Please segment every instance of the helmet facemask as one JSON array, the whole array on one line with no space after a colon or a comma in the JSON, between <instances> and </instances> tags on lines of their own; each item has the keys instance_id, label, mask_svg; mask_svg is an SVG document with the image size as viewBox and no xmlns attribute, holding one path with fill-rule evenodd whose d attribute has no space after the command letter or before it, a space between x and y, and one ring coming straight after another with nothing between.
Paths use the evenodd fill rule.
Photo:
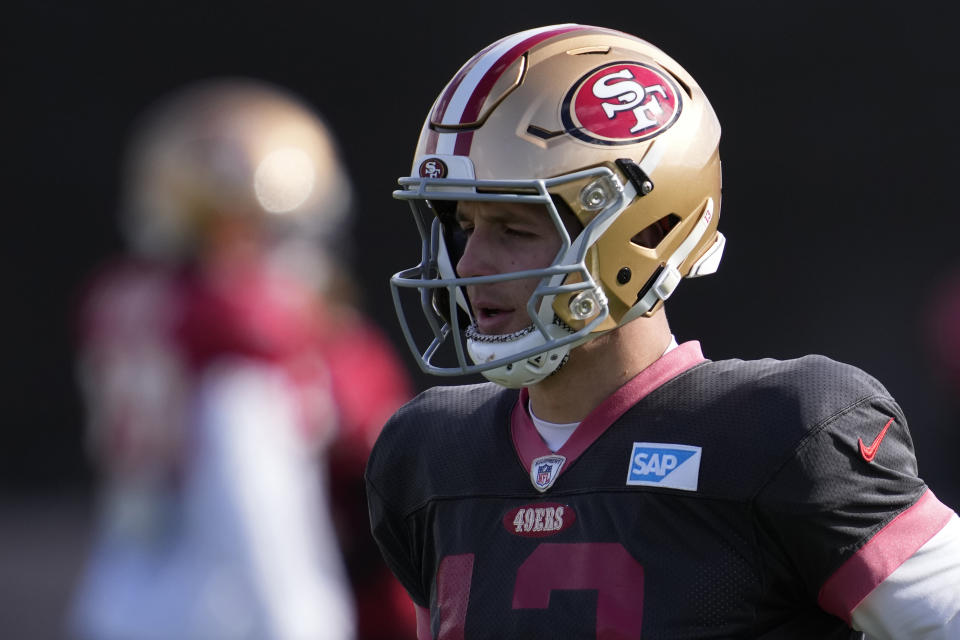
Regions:
<instances>
[{"instance_id":1,"label":"helmet facemask","mask_svg":"<svg viewBox=\"0 0 960 640\"><path fill-rule=\"evenodd\" d=\"M408 344L419 357L423 371L444 376L480 373L503 386L523 386L536 383L556 371L566 359L570 349L588 339L609 316L606 296L586 265L590 248L636 195L631 184L625 186L608 167L599 167L546 180L481 181L466 179L402 178L400 182L405 188L394 193L396 198L409 201L422 239L421 264L397 274L391 280L395 306ZM551 264L536 269L472 277L459 277L454 269L462 251L458 246L458 229L451 213L458 201L534 203L543 206L562 242ZM488 335L477 332L466 292L466 286L536 278L538 283L525 308L531 324L523 330L503 335ZM586 199L592 217L581 232L572 239L558 207L556 191L581 184L581 207ZM413 334L401 296L405 289L419 292L419 310L425 316L432 335L429 347L421 348ZM447 364L440 364L443 350L453 348Z\"/></svg>"}]
</instances>

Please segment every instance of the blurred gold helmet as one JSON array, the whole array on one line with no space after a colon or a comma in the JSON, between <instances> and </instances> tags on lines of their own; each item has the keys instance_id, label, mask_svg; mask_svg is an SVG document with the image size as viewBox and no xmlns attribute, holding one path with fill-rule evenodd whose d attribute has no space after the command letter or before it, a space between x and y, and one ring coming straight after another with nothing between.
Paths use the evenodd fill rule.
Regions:
<instances>
[{"instance_id":1,"label":"blurred gold helmet","mask_svg":"<svg viewBox=\"0 0 960 640\"><path fill-rule=\"evenodd\" d=\"M121 210L122 229L132 250L144 256L176 261L187 259L202 250L210 232L221 223L239 222L260 230L266 243L292 237L319 242L338 234L351 200L351 186L332 135L322 118L300 98L283 89L258 80L232 77L196 82L160 100L142 115L132 134L126 158Z\"/></svg>"},{"instance_id":2,"label":"blurred gold helmet","mask_svg":"<svg viewBox=\"0 0 960 640\"><path fill-rule=\"evenodd\" d=\"M391 280L395 304L406 338L425 372L441 375L481 373L504 386L531 385L558 369L572 347L638 317L655 313L683 278L715 272L725 243L717 229L721 190L718 119L698 83L671 57L642 39L610 29L563 23L509 35L481 50L461 68L437 98L422 128L410 177L401 178L393 197L411 202L424 244L419 266L399 272ZM468 329L461 344L461 330L472 321L463 286L531 276L504 274L459 279L454 270L458 257L454 225L443 200L541 202L564 242L552 265L536 273L541 280L527 307L532 327L508 336L484 336ZM420 305L433 334L429 346L422 350L406 318L403 291L420 291ZM559 212L563 209L577 217L584 229L573 238L565 230ZM438 363L442 345L452 338L456 362L450 366Z\"/></svg>"}]
</instances>

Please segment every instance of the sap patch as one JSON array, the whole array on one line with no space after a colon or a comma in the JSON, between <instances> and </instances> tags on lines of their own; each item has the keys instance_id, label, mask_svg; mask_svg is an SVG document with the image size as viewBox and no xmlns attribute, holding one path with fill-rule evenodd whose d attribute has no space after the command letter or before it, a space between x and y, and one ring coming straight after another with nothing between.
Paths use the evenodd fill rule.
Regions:
<instances>
[{"instance_id":1,"label":"sap patch","mask_svg":"<svg viewBox=\"0 0 960 640\"><path fill-rule=\"evenodd\" d=\"M696 491L698 487L701 447L688 445L640 442L635 442L631 453L626 481L626 485L642 485Z\"/></svg>"}]
</instances>

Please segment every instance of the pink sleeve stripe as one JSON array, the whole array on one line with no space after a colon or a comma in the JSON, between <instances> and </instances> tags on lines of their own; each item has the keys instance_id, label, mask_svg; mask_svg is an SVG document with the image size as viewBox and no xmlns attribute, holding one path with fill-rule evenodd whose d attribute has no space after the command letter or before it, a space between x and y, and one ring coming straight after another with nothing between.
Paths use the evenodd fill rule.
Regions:
<instances>
[{"instance_id":1,"label":"pink sleeve stripe","mask_svg":"<svg viewBox=\"0 0 960 640\"><path fill-rule=\"evenodd\" d=\"M877 533L858 551L843 564L823 585L818 596L818 603L822 609L850 623L852 611L875 588L946 525L953 512L939 501L929 488L917 502L897 516Z\"/></svg>"},{"instance_id":2,"label":"pink sleeve stripe","mask_svg":"<svg viewBox=\"0 0 960 640\"><path fill-rule=\"evenodd\" d=\"M415 605L416 617L416 631L418 640L432 640L430 621L430 610L418 605Z\"/></svg>"}]
</instances>

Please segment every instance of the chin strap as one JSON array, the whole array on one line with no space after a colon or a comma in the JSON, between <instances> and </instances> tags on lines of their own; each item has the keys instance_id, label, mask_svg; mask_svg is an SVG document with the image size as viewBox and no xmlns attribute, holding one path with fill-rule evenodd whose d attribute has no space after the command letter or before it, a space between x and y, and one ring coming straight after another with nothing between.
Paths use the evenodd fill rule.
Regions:
<instances>
[{"instance_id":1,"label":"chin strap","mask_svg":"<svg viewBox=\"0 0 960 640\"><path fill-rule=\"evenodd\" d=\"M532 385L551 375L565 363L571 349L581 342L574 343L546 350L542 353L481 372L485 378L504 387L515 388ZM497 335L480 334L474 324L465 331L468 353L476 364L480 364L508 357L512 353L518 353L547 344L547 338L532 325L527 328L511 334ZM547 326L551 339L561 338L572 333L569 329L555 323Z\"/></svg>"}]
</instances>

